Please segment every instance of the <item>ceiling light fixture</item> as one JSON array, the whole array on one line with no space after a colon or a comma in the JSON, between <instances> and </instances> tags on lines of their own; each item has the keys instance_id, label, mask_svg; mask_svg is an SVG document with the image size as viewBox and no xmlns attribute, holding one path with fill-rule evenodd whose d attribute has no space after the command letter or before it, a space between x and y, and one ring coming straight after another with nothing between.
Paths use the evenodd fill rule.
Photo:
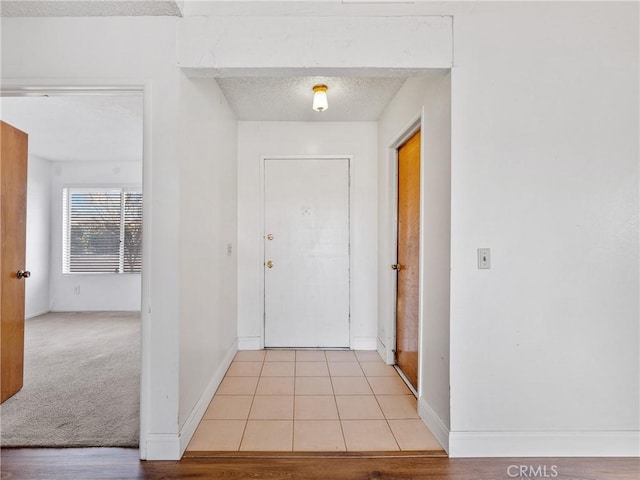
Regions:
<instances>
[{"instance_id":1,"label":"ceiling light fixture","mask_svg":"<svg viewBox=\"0 0 640 480\"><path fill-rule=\"evenodd\" d=\"M327 93L328 87L323 84L318 84L313 87L314 96L313 97L313 109L319 112L321 112L328 109L328 104Z\"/></svg>"}]
</instances>

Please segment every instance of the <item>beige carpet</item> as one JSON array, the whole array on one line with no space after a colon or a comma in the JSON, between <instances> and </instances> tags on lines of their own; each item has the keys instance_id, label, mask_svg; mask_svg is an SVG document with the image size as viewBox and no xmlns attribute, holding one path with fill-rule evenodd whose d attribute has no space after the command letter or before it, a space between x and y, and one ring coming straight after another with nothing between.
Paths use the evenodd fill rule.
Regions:
<instances>
[{"instance_id":1,"label":"beige carpet","mask_svg":"<svg viewBox=\"0 0 640 480\"><path fill-rule=\"evenodd\" d=\"M25 373L23 389L0 406L0 442L3 447L31 446L48 447L74 447L105 446L138 447L139 429L140 335L140 315L136 312L74 312L70 313L50 313L25 321Z\"/></svg>"}]
</instances>

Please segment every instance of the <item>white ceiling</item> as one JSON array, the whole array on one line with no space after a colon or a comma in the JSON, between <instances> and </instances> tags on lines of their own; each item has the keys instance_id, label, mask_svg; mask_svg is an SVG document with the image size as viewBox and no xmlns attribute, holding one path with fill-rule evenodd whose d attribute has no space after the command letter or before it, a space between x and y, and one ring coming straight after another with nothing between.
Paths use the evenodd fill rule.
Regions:
<instances>
[{"instance_id":1,"label":"white ceiling","mask_svg":"<svg viewBox=\"0 0 640 480\"><path fill-rule=\"evenodd\" d=\"M285 77L236 77L216 78L239 120L272 121L375 121L409 75L396 72L385 77L308 77L292 75ZM399 0L389 0L378 5L346 5L340 0L290 2L244 1L218 1L130 0L84 0L80 1L54 0L1 0L0 15L5 16L78 16L182 15L182 10L189 15L218 14L308 14L313 12L353 14L366 7L368 14L383 14ZM86 97L50 97L50 101L33 99L25 100L25 115L32 113L29 128L41 138L63 138L71 132L83 130L85 145L73 150L71 146L82 142L77 136L66 143L67 147L51 148L38 148L38 154L48 158L64 156L94 158L105 154L106 150L103 145L100 152L89 153L88 145L104 144L103 140L92 138L109 129L110 119L105 117L109 102L114 101L112 108L118 108L118 101L108 98L90 100ZM318 83L328 84L329 109L321 113L311 110L312 86ZM97 118L85 121L73 119L74 115L89 115L94 106L97 110ZM128 158L136 147L130 146L128 150L122 147L121 155ZM44 128L45 123L56 116L65 118L56 120L50 128ZM20 115L7 101L7 114ZM88 126L93 122L102 123L101 127L91 130ZM116 135L120 136L117 125L112 125ZM56 105L61 108L54 113ZM69 111L75 108L82 112Z\"/></svg>"},{"instance_id":2,"label":"white ceiling","mask_svg":"<svg viewBox=\"0 0 640 480\"><path fill-rule=\"evenodd\" d=\"M141 161L143 140L143 100L141 95L131 94L127 95L86 95L66 96L0 97L0 119L28 133L29 137L29 153L48 160L65 161Z\"/></svg>"},{"instance_id":3,"label":"white ceiling","mask_svg":"<svg viewBox=\"0 0 640 480\"><path fill-rule=\"evenodd\" d=\"M386 106L405 82L406 78L377 77L373 78L351 77L239 77L237 78L218 78L217 81L231 106L240 120L271 121L376 121ZM325 112L317 112L311 109L313 95L312 87L317 84L326 84L329 107Z\"/></svg>"},{"instance_id":4,"label":"white ceiling","mask_svg":"<svg viewBox=\"0 0 640 480\"><path fill-rule=\"evenodd\" d=\"M141 95L131 94L110 95L85 93L81 95L19 96L0 97L0 119L28 133L30 154L53 161L141 161L143 144L143 100ZM256 78L252 77L216 79L239 120L264 121L376 121L383 110L406 80L405 78L309 77ZM329 109L323 112L312 111L312 86L324 82L328 87Z\"/></svg>"},{"instance_id":5,"label":"white ceiling","mask_svg":"<svg viewBox=\"0 0 640 480\"><path fill-rule=\"evenodd\" d=\"M222 15L263 15L267 16L282 15L320 15L324 16L339 15L395 16L400 15L448 15L460 8L473 8L476 2L461 2L454 4L449 0L259 0L30 0L0 0L0 16L9 17L124 16L191 16Z\"/></svg>"},{"instance_id":6,"label":"white ceiling","mask_svg":"<svg viewBox=\"0 0 640 480\"><path fill-rule=\"evenodd\" d=\"M175 0L48 0L43 1L35 0L1 0L0 5L0 15L4 17L53 17L82 16L182 16L179 6Z\"/></svg>"},{"instance_id":7,"label":"white ceiling","mask_svg":"<svg viewBox=\"0 0 640 480\"><path fill-rule=\"evenodd\" d=\"M186 0L178 4L184 16L230 15L293 16L395 16L426 15L448 15L460 9L467 10L475 7L478 0L470 2L454 2L450 0L206 0Z\"/></svg>"}]
</instances>

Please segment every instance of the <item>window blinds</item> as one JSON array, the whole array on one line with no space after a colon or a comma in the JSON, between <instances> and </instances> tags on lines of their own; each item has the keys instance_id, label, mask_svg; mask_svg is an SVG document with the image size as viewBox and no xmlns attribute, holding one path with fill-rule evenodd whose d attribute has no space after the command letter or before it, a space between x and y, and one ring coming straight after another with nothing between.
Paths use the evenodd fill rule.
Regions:
<instances>
[{"instance_id":1,"label":"window blinds","mask_svg":"<svg viewBox=\"0 0 640 480\"><path fill-rule=\"evenodd\" d=\"M141 269L142 237L142 193L120 189L102 189L66 188L63 192L63 233L63 273L139 273Z\"/></svg>"}]
</instances>

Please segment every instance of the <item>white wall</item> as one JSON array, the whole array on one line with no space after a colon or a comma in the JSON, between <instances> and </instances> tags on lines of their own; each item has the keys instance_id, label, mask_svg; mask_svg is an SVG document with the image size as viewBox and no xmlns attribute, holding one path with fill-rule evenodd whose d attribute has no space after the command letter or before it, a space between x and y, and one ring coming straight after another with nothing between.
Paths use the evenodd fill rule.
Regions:
<instances>
[{"instance_id":1,"label":"white wall","mask_svg":"<svg viewBox=\"0 0 640 480\"><path fill-rule=\"evenodd\" d=\"M236 301L237 176L236 172L237 150L237 121L216 82L209 79L192 79L181 76L180 173L181 186L180 203L180 376L179 422L185 447L208 405L237 349L237 312Z\"/></svg>"},{"instance_id":2,"label":"white wall","mask_svg":"<svg viewBox=\"0 0 640 480\"><path fill-rule=\"evenodd\" d=\"M455 62L452 71L451 422L451 455L617 455L638 453L639 372L638 145L638 3L584 2L470 3L419 2L411 5L385 6L387 14L454 14ZM145 84L145 186L147 217L145 283L143 293L143 357L148 369L143 372L143 457L171 458L179 455L179 397L180 247L178 121L179 73L176 67L176 18L2 18L2 84ZM257 240L250 206L239 205L239 254L245 247L249 262L239 264L240 333L258 336L253 310L258 299L243 283L257 267L251 260ZM296 36L283 39L258 62L265 67L284 50L294 48L306 58L290 67L331 67L331 58L315 58L312 39L299 29ZM256 179L240 156L238 179L239 199L252 199ZM477 247L491 247L492 270L476 270ZM347 44L359 30L357 21L348 31L327 29L326 35ZM251 49L225 42L226 67L233 68L233 57ZM393 68L393 55L380 60L368 54L368 67ZM373 33L358 39L356 52L362 52ZM218 45L206 44L208 59L216 59ZM368 198L375 205L376 181L373 173ZM425 44L407 44L417 59ZM259 37L262 21L247 23ZM375 238L375 219L366 230ZM341 56L341 68L350 58ZM375 265L375 247L369 263Z\"/></svg>"},{"instance_id":3,"label":"white wall","mask_svg":"<svg viewBox=\"0 0 640 480\"><path fill-rule=\"evenodd\" d=\"M416 119L422 116L421 131L422 156L421 171L422 192L421 211L422 248L421 255L421 331L419 377L419 412L440 442L447 447L450 427L449 390L450 272L451 166L451 90L450 75L439 75L432 78L412 78L405 83L380 117L378 127L379 178L378 275L379 340L385 347L387 359L392 359L395 346L395 272L389 268L397 259L395 225L397 168L393 151L397 142Z\"/></svg>"},{"instance_id":4,"label":"white wall","mask_svg":"<svg viewBox=\"0 0 640 480\"><path fill-rule=\"evenodd\" d=\"M452 73L452 248L451 299L451 455L637 455L640 406L638 208L639 57L638 3L534 3L485 5L455 16L455 67ZM476 248L491 247L491 270L476 269Z\"/></svg>"},{"instance_id":5,"label":"white wall","mask_svg":"<svg viewBox=\"0 0 640 480\"><path fill-rule=\"evenodd\" d=\"M412 5L387 6L382 16L453 15L452 124L451 324L450 339L451 411L451 455L584 455L637 454L639 421L638 280L638 4L629 2L486 2L457 3L417 2ZM315 51L312 40L299 28L284 30L292 36L270 35L274 25L312 25L311 6L299 16L271 22L272 17L236 18L229 25L243 24L253 39L269 38L254 49L240 48L244 35L220 40L206 19L196 19L192 38L187 35L179 54L186 66L232 70L244 67L344 67L363 63L350 55L358 49L344 48L335 63ZM341 20L324 28L333 45L363 45L369 22L357 18L346 33ZM245 303L253 310L259 296L246 294L240 277L240 329L247 323ZM492 269L479 271L476 266L476 248L491 247ZM394 68L393 59L368 57L373 48L362 56L369 59L366 67ZM256 214L239 207L241 248L245 247L242 222ZM249 251L257 251L255 233L246 237ZM404 48L419 55L425 45L418 42ZM252 194L243 186L240 166L239 197ZM348 5L343 11L355 16L358 6ZM443 66L420 60L415 61L425 67ZM214 25L226 25L219 17ZM268 54L260 49L269 44Z\"/></svg>"},{"instance_id":6,"label":"white wall","mask_svg":"<svg viewBox=\"0 0 640 480\"><path fill-rule=\"evenodd\" d=\"M49 300L50 280L49 276L50 266L50 221L51 163L45 159L30 155L28 161L27 212L26 259L26 269L30 271L32 275L26 283L25 302L25 317L30 318L50 311Z\"/></svg>"},{"instance_id":7,"label":"white wall","mask_svg":"<svg viewBox=\"0 0 640 480\"><path fill-rule=\"evenodd\" d=\"M354 155L351 167L351 215L352 226L351 249L351 347L358 349L374 349L377 332L376 278L377 218L376 204L377 192L377 128L375 122L332 123L289 122L239 122L238 141L238 330L241 348L257 348L261 346L263 331L263 293L261 279L263 272L261 211L263 203L261 196L261 166L262 156L295 155Z\"/></svg>"},{"instance_id":8,"label":"white wall","mask_svg":"<svg viewBox=\"0 0 640 480\"><path fill-rule=\"evenodd\" d=\"M145 458L176 459L180 456L178 420L179 278L179 166L178 141L179 71L176 67L176 18L159 17L91 18L10 18L2 17L2 85L71 86L143 86L145 90L144 149L143 183L145 197L142 323L142 355L143 361L141 403L141 456Z\"/></svg>"},{"instance_id":9,"label":"white wall","mask_svg":"<svg viewBox=\"0 0 640 480\"><path fill-rule=\"evenodd\" d=\"M51 221L50 258L50 311L139 311L141 303L141 274L62 274L63 204L63 188L68 187L104 187L121 186L135 188L142 188L142 162L104 162L52 161L51 165L50 214Z\"/></svg>"}]
</instances>

